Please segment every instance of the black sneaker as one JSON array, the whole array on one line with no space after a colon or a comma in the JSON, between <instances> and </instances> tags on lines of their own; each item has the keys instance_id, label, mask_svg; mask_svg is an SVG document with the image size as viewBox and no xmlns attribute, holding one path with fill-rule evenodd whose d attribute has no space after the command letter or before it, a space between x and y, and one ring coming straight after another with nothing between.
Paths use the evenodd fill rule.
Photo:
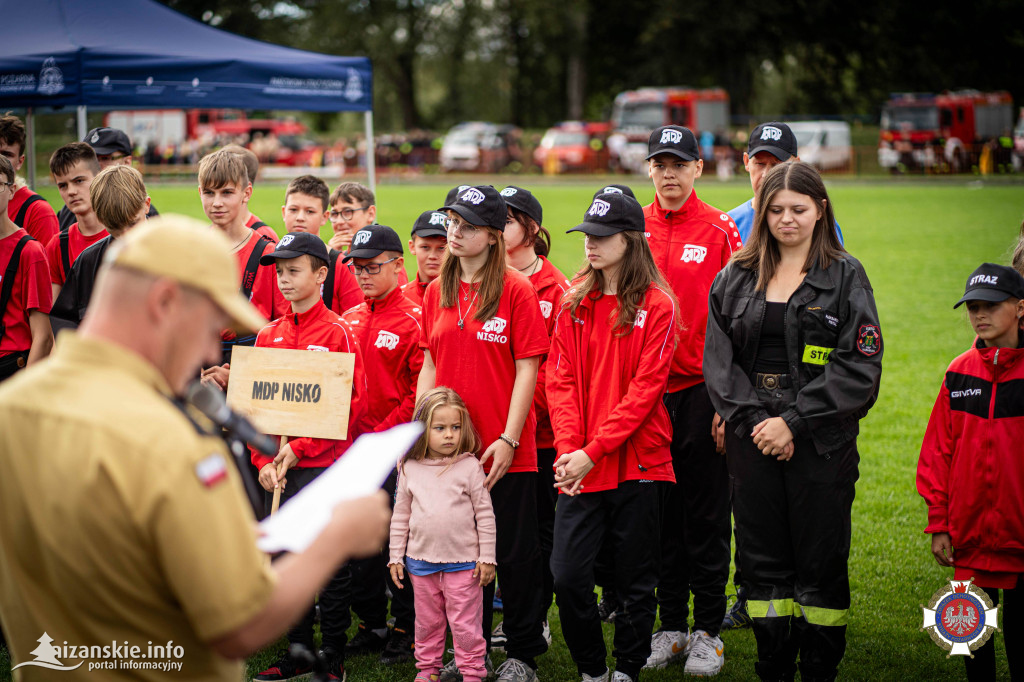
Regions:
<instances>
[{"instance_id":1,"label":"black sneaker","mask_svg":"<svg viewBox=\"0 0 1024 682\"><path fill-rule=\"evenodd\" d=\"M380 662L386 665L390 665L412 660L414 656L414 652L415 642L413 634L399 628L393 628L390 633L385 646L380 657Z\"/></svg>"},{"instance_id":2,"label":"black sneaker","mask_svg":"<svg viewBox=\"0 0 1024 682\"><path fill-rule=\"evenodd\" d=\"M348 643L345 648L346 655L357 655L381 651L386 646L386 638L369 629L363 624L359 624L357 634Z\"/></svg>"},{"instance_id":3,"label":"black sneaker","mask_svg":"<svg viewBox=\"0 0 1024 682\"><path fill-rule=\"evenodd\" d=\"M309 675L312 671L312 667L306 664L298 663L291 657L287 650L283 650L276 661L263 671L259 673L253 678L253 682L273 682L277 681L290 680Z\"/></svg>"},{"instance_id":4,"label":"black sneaker","mask_svg":"<svg viewBox=\"0 0 1024 682\"><path fill-rule=\"evenodd\" d=\"M747 602L745 590L738 587L735 601L728 610L723 619L722 630L746 628L752 626L752 620L747 611Z\"/></svg>"},{"instance_id":5,"label":"black sneaker","mask_svg":"<svg viewBox=\"0 0 1024 682\"><path fill-rule=\"evenodd\" d=\"M328 646L321 649L319 653L321 659L326 663L327 679L332 681L345 682L346 677L344 652L338 650L332 647Z\"/></svg>"}]
</instances>

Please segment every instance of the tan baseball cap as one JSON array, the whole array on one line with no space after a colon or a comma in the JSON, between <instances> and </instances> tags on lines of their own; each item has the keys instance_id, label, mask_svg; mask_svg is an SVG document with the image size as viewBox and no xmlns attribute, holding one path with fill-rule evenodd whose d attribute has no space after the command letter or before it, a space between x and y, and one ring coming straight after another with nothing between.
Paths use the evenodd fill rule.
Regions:
<instances>
[{"instance_id":1,"label":"tan baseball cap","mask_svg":"<svg viewBox=\"0 0 1024 682\"><path fill-rule=\"evenodd\" d=\"M231 317L234 330L242 332L258 331L268 322L240 293L240 273L238 264L229 241L223 234L204 223L182 215L163 214L135 228L114 243L105 256L105 264L133 269L159 277L167 277L207 294L221 309Z\"/></svg>"}]
</instances>

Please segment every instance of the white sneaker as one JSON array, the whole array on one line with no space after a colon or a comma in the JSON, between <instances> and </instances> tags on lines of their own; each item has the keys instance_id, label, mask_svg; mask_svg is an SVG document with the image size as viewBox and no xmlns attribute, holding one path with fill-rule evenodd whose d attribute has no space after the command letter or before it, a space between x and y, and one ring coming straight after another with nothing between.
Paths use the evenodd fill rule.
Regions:
<instances>
[{"instance_id":1,"label":"white sneaker","mask_svg":"<svg viewBox=\"0 0 1024 682\"><path fill-rule=\"evenodd\" d=\"M634 682L633 679L626 674L616 670L611 679L611 682Z\"/></svg>"},{"instance_id":2,"label":"white sneaker","mask_svg":"<svg viewBox=\"0 0 1024 682\"><path fill-rule=\"evenodd\" d=\"M551 632L549 624L546 619L543 624L542 634L548 646L550 647L552 641ZM492 646L493 649L493 643Z\"/></svg>"},{"instance_id":3,"label":"white sneaker","mask_svg":"<svg viewBox=\"0 0 1024 682\"><path fill-rule=\"evenodd\" d=\"M717 636L713 637L703 630L696 630L692 636L689 654L684 669L684 673L702 677L717 675L722 669L724 662L724 646L721 638Z\"/></svg>"},{"instance_id":4,"label":"white sneaker","mask_svg":"<svg viewBox=\"0 0 1024 682\"><path fill-rule=\"evenodd\" d=\"M503 631L503 621L497 624L492 631L490 637L490 641L491 651L497 651L504 652L507 641L507 638Z\"/></svg>"},{"instance_id":5,"label":"white sneaker","mask_svg":"<svg viewBox=\"0 0 1024 682\"><path fill-rule=\"evenodd\" d=\"M601 675L597 677L593 677L587 674L582 673L581 682L610 682L610 670L606 668L606 671Z\"/></svg>"},{"instance_id":6,"label":"white sneaker","mask_svg":"<svg viewBox=\"0 0 1024 682\"><path fill-rule=\"evenodd\" d=\"M673 661L688 655L691 639L689 632L671 631L660 631L653 634L651 642L651 654L643 668L648 669L660 669L665 667Z\"/></svg>"},{"instance_id":7,"label":"white sneaker","mask_svg":"<svg viewBox=\"0 0 1024 682\"><path fill-rule=\"evenodd\" d=\"M513 658L509 658L496 669L497 682L539 682L535 671L518 659Z\"/></svg>"}]
</instances>

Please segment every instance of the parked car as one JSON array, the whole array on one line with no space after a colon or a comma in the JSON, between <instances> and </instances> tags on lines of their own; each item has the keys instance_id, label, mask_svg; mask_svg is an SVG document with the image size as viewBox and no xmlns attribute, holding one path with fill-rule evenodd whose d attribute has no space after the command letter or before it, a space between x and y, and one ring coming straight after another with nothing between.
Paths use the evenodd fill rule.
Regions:
<instances>
[{"instance_id":1,"label":"parked car","mask_svg":"<svg viewBox=\"0 0 1024 682\"><path fill-rule=\"evenodd\" d=\"M800 159L822 170L848 169L852 160L851 139L851 132L849 123L841 121L800 121L788 123L796 138Z\"/></svg>"},{"instance_id":2,"label":"parked car","mask_svg":"<svg viewBox=\"0 0 1024 682\"><path fill-rule=\"evenodd\" d=\"M520 131L513 126L481 122L469 122L454 126L446 136L440 150L440 165L442 171L493 172L501 171L514 162L520 160L521 154L519 146Z\"/></svg>"},{"instance_id":3,"label":"parked car","mask_svg":"<svg viewBox=\"0 0 1024 682\"><path fill-rule=\"evenodd\" d=\"M609 154L606 142L610 126L606 123L589 123L572 121L558 124L546 131L539 145L534 151L534 162L548 173L560 173L576 171L592 172L608 170Z\"/></svg>"}]
</instances>

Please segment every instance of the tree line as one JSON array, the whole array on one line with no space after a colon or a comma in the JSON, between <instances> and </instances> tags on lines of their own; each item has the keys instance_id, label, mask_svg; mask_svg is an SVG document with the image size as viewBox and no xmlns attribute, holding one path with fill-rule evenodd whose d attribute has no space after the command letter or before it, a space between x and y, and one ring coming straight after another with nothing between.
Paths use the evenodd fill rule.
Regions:
<instances>
[{"instance_id":1,"label":"tree line","mask_svg":"<svg viewBox=\"0 0 1024 682\"><path fill-rule=\"evenodd\" d=\"M489 120L541 128L563 119L605 119L617 92L646 85L722 86L730 93L732 114L757 116L808 115L876 115L891 91L937 92L951 88L1005 89L1024 102L1024 61L1024 4L1016 0L975 0L971 2L891 0L821 2L814 0L643 0L181 0L162 0L165 4L196 19L245 36L324 53L370 56L375 71L375 116L381 129L443 128L462 120Z\"/></svg>"}]
</instances>

